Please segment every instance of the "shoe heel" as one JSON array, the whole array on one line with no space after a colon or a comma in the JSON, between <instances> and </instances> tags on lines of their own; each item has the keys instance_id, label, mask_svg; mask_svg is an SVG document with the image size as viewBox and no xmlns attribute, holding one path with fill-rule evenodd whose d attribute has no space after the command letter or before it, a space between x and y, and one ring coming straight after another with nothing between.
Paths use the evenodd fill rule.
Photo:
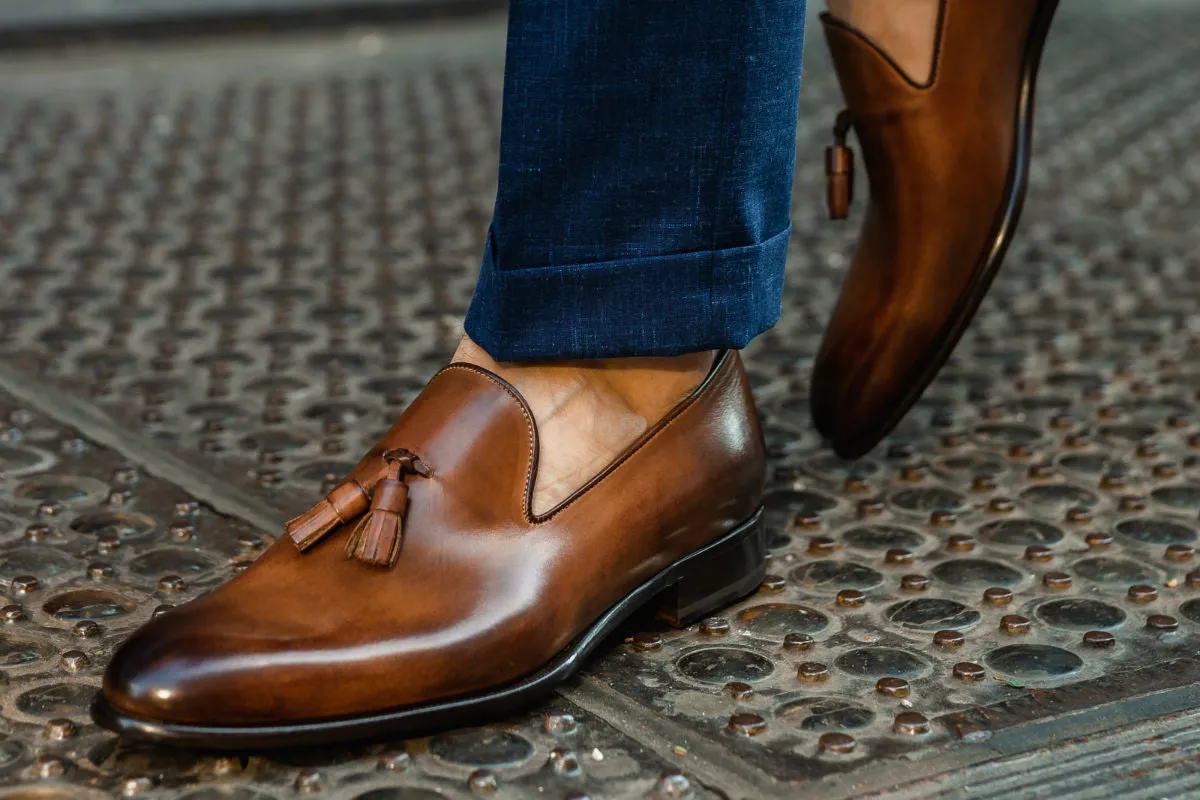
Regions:
<instances>
[{"instance_id":1,"label":"shoe heel","mask_svg":"<svg viewBox=\"0 0 1200 800\"><path fill-rule=\"evenodd\" d=\"M679 580L660 595L657 615L674 627L685 627L730 603L754 591L760 584L766 572L765 558L766 552L763 515L761 509L753 518L728 535L691 556L679 566Z\"/></svg>"}]
</instances>

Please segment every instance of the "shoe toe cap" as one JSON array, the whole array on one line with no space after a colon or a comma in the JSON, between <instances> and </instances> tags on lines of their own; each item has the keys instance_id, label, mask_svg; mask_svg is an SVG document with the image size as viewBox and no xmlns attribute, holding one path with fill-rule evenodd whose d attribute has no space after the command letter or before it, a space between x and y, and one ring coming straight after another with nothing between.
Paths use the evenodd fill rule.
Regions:
<instances>
[{"instance_id":1,"label":"shoe toe cap","mask_svg":"<svg viewBox=\"0 0 1200 800\"><path fill-rule=\"evenodd\" d=\"M144 720L175 724L243 724L262 714L261 705L272 696L268 685L271 675L267 658L256 657L254 643L214 630L198 629L190 623L186 609L177 609L155 620L137 632L116 651L105 672L102 689L103 703L117 713Z\"/></svg>"},{"instance_id":2,"label":"shoe toe cap","mask_svg":"<svg viewBox=\"0 0 1200 800\"><path fill-rule=\"evenodd\" d=\"M116 711L140 718L170 722L184 722L194 718L194 706L206 704L212 698L199 698L203 670L194 657L196 647L185 638L171 634L170 628L153 624L149 628L138 632L116 651L105 673L102 692L104 700Z\"/></svg>"}]
</instances>

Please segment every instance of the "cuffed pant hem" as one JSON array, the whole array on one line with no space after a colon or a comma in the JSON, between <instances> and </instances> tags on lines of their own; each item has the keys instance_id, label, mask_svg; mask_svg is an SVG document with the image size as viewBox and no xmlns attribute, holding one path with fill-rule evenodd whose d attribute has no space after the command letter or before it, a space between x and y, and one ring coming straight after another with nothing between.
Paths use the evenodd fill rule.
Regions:
<instances>
[{"instance_id":1,"label":"cuffed pant hem","mask_svg":"<svg viewBox=\"0 0 1200 800\"><path fill-rule=\"evenodd\" d=\"M575 265L503 270L496 264L493 237L490 233L479 279L465 323L467 334L498 361L519 361L677 355L690 352L741 347L779 321L789 227L764 242L744 247Z\"/></svg>"}]
</instances>

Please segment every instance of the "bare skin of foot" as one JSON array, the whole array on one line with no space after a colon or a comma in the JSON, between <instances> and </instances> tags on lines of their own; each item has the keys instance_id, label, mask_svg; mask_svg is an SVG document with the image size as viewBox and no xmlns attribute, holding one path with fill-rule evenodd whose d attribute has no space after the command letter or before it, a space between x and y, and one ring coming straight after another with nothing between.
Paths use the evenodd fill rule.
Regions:
<instances>
[{"instance_id":1,"label":"bare skin of foot","mask_svg":"<svg viewBox=\"0 0 1200 800\"><path fill-rule=\"evenodd\" d=\"M452 359L486 368L508 381L526 399L538 428L540 449L532 503L534 514L545 514L583 486L705 379L714 363L713 351L678 356L522 363L494 361L487 352L465 335Z\"/></svg>"},{"instance_id":2,"label":"bare skin of foot","mask_svg":"<svg viewBox=\"0 0 1200 800\"><path fill-rule=\"evenodd\" d=\"M831 14L865 35L889 56L914 83L923 84L928 82L932 74L937 34L937 22L942 0L828 0L828 9Z\"/></svg>"}]
</instances>

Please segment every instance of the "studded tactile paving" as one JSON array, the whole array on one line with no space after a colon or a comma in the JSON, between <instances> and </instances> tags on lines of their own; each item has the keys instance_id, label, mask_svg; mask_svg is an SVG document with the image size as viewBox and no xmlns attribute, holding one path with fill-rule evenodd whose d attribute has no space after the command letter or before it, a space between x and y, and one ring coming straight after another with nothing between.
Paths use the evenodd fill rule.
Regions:
<instances>
[{"instance_id":1,"label":"studded tactile paving","mask_svg":"<svg viewBox=\"0 0 1200 800\"><path fill-rule=\"evenodd\" d=\"M216 584L276 531L222 519L192 499L231 485L259 500L268 521L302 508L351 465L450 353L466 306L494 191L503 26L498 19L427 31L165 48L147 44L106 51L4 57L0 105L0 383L22 399L4 410L0 504L10 532L0 543L5 620L0 781L83 791L244 800L306 792L365 798L461 797L793 796L804 783L828 798L884 789L942 771L969 776L972 763L1193 703L1200 608L1200 431L1194 421L1200 371L1190 353L1197 342L1198 87L1200 10L1184 2L1064 2L1042 73L1034 174L1023 228L996 286L950 364L897 432L868 458L846 464L822 447L807 418L807 374L856 229L822 220L822 152L839 98L817 33L809 38L789 280L783 321L746 352L773 458L768 506L773 574L753 597L683 632L642 619L545 708L504 724L437 738L340 752L230 758L122 747L87 723L81 709L113 642L155 609ZM216 477L217 490L154 477L157 451ZM136 432L141 449L121 455L87 441L117 428Z\"/></svg>"}]
</instances>

